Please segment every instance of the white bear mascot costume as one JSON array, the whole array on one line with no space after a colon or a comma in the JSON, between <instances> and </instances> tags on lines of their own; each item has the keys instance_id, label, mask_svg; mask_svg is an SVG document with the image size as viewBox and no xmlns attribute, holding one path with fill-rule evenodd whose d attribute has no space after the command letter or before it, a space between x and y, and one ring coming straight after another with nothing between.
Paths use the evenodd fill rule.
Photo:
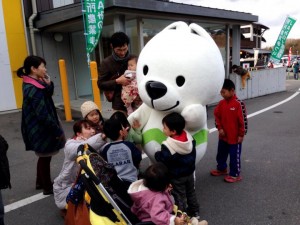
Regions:
<instances>
[{"instance_id":1,"label":"white bear mascot costume","mask_svg":"<svg viewBox=\"0 0 300 225\"><path fill-rule=\"evenodd\" d=\"M196 141L196 150L197 154L196 163L202 158L206 151L208 135L206 105L216 98L220 91L224 81L224 64L218 47L208 33L201 27L195 23L188 25L183 22L175 22L168 26L150 40L140 53L137 66L137 78L139 93L143 103L138 109L129 116L128 120L131 124L135 119L140 122L142 129L144 151L153 162L155 162L154 153L161 150L161 143L167 138L162 131L162 118L171 112L178 112L186 119L186 125L185 129L193 136Z\"/></svg>"}]
</instances>

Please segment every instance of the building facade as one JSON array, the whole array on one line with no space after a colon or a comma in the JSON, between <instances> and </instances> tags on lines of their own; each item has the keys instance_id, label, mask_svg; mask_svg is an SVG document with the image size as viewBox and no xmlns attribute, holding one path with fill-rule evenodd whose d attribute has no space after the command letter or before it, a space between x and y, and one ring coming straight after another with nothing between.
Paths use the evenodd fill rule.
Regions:
<instances>
[{"instance_id":1,"label":"building facade","mask_svg":"<svg viewBox=\"0 0 300 225\"><path fill-rule=\"evenodd\" d=\"M22 102L21 87L22 82L20 78L17 77L16 72L17 69L23 65L23 59L28 55L28 48L26 42L26 38L24 20L22 2L18 1L1 0L0 3L0 49L0 74L1 78L0 87L0 111L7 111L16 109L21 107Z\"/></svg>"},{"instance_id":2,"label":"building facade","mask_svg":"<svg viewBox=\"0 0 300 225\"><path fill-rule=\"evenodd\" d=\"M240 57L241 33L240 26L250 24L258 21L258 17L252 14L226 10L217 9L158 0L105 0L104 23L100 41L91 57L99 66L102 59L111 54L111 50L108 42L111 35L117 31L124 31L131 39L130 52L137 55L150 39L168 25L176 21L183 21L187 23L196 23L206 29L211 35L218 45L223 58L224 65L228 76L230 62L239 63ZM62 101L62 95L58 63L58 59L65 59L68 77L68 83L71 100L78 99L92 99L92 93L90 73L86 57L84 31L81 0L23 0L24 20L25 25L23 32L28 35L23 39L27 42L30 54L36 54L45 58L47 62L47 69L55 85L54 101L58 104ZM19 88L14 97L20 99L21 92ZM21 107L17 103L16 108ZM0 111L6 110L0 107Z\"/></svg>"}]
</instances>

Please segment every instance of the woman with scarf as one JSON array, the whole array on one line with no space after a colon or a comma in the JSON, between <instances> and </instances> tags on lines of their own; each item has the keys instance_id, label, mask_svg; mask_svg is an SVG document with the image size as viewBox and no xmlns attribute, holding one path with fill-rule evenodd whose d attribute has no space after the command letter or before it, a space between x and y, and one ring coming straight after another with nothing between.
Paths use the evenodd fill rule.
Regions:
<instances>
[{"instance_id":1,"label":"woman with scarf","mask_svg":"<svg viewBox=\"0 0 300 225\"><path fill-rule=\"evenodd\" d=\"M127 111L121 98L121 94L122 86L130 84L130 80L125 77L124 73L127 68L127 63L130 55L128 50L129 40L128 36L122 32L115 32L111 37L110 42L110 46L112 49L112 54L104 59L100 66L99 72L98 83L99 90L103 90L106 97L108 101L112 102L112 106L113 110L118 111L122 111L127 114Z\"/></svg>"},{"instance_id":2,"label":"woman with scarf","mask_svg":"<svg viewBox=\"0 0 300 225\"><path fill-rule=\"evenodd\" d=\"M21 130L26 150L34 151L38 157L36 183L36 189L43 189L43 194L46 195L53 194L53 189L50 172L50 163L53 155L55 155L60 149L64 147L65 141L65 135L60 123L52 97L54 90L54 85L47 74L46 63L44 59L38 56L28 56L24 61L23 67L19 68L16 74L23 79L23 97Z\"/></svg>"}]
</instances>

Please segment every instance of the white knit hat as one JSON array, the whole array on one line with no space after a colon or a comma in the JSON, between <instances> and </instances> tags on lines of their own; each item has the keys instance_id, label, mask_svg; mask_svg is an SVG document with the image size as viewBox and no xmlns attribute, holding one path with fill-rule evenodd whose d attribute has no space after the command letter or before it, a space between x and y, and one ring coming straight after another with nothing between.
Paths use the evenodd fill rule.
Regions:
<instances>
[{"instance_id":1,"label":"white knit hat","mask_svg":"<svg viewBox=\"0 0 300 225\"><path fill-rule=\"evenodd\" d=\"M84 119L91 111L96 110L100 111L97 105L92 101L88 101L84 102L81 106L81 110L82 116Z\"/></svg>"}]
</instances>

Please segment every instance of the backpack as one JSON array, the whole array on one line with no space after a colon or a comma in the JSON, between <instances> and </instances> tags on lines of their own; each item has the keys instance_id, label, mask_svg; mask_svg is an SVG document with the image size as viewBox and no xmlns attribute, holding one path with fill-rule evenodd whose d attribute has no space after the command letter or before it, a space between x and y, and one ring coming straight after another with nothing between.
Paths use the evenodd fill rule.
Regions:
<instances>
[{"instance_id":1,"label":"backpack","mask_svg":"<svg viewBox=\"0 0 300 225\"><path fill-rule=\"evenodd\" d=\"M6 140L0 135L0 189L2 189L11 188L10 177L9 162L7 156L8 144Z\"/></svg>"}]
</instances>

